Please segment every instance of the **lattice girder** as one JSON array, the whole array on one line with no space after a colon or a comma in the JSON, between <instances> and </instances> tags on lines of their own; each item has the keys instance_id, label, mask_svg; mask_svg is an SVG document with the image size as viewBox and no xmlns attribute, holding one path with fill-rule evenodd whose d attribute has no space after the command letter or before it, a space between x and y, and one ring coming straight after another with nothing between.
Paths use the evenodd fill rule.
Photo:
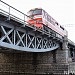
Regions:
<instances>
[{"instance_id":1,"label":"lattice girder","mask_svg":"<svg viewBox=\"0 0 75 75\"><path fill-rule=\"evenodd\" d=\"M43 35L38 36L38 33L37 35L34 31L34 33L30 31L28 31L25 29L22 30L22 28L14 27L15 26L11 27L13 26L10 27L5 25L0 24L0 28L1 32L0 30L1 37L0 35L0 46L2 46L13 49L25 51L39 52L43 52L52 50L58 48L59 44L54 41L52 40L54 39L50 39L47 37L48 38L41 36Z\"/></svg>"}]
</instances>

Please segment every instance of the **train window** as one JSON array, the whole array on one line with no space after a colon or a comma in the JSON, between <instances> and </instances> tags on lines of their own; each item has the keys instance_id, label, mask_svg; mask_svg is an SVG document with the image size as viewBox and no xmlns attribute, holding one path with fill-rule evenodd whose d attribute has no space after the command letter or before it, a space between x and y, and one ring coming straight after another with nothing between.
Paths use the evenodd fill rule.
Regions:
<instances>
[{"instance_id":1,"label":"train window","mask_svg":"<svg viewBox=\"0 0 75 75\"><path fill-rule=\"evenodd\" d=\"M30 10L28 13L29 17L31 15L35 15L40 14L41 15L42 14L42 10L38 9L34 10Z\"/></svg>"},{"instance_id":2,"label":"train window","mask_svg":"<svg viewBox=\"0 0 75 75\"><path fill-rule=\"evenodd\" d=\"M59 25L58 22L54 22L57 24L55 25Z\"/></svg>"},{"instance_id":3,"label":"train window","mask_svg":"<svg viewBox=\"0 0 75 75\"><path fill-rule=\"evenodd\" d=\"M42 14L42 10L38 9L36 10L35 11L34 9L33 14L40 14L41 15Z\"/></svg>"},{"instance_id":4,"label":"train window","mask_svg":"<svg viewBox=\"0 0 75 75\"><path fill-rule=\"evenodd\" d=\"M63 30L65 29L61 26L59 27Z\"/></svg>"}]
</instances>

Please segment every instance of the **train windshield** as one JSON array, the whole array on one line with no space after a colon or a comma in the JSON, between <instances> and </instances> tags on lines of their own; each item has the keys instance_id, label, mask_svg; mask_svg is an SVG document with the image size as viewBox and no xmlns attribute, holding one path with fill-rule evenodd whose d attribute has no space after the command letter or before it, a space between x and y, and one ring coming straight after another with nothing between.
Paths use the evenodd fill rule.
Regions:
<instances>
[{"instance_id":1,"label":"train windshield","mask_svg":"<svg viewBox=\"0 0 75 75\"><path fill-rule=\"evenodd\" d=\"M41 15L42 14L42 10L41 9L37 9L35 10L30 10L28 13L29 17L31 15Z\"/></svg>"}]
</instances>

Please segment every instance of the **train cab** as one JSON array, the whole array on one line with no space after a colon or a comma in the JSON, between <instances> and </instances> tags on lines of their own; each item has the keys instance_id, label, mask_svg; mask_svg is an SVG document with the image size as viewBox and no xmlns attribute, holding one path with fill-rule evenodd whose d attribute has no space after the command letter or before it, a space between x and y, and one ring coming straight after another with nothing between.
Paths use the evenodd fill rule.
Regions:
<instances>
[{"instance_id":1,"label":"train cab","mask_svg":"<svg viewBox=\"0 0 75 75\"><path fill-rule=\"evenodd\" d=\"M31 9L27 14L30 18L27 19L27 21L31 24L29 25L36 26L38 28L42 29L43 25L42 27L42 9L35 8L37 9Z\"/></svg>"}]
</instances>

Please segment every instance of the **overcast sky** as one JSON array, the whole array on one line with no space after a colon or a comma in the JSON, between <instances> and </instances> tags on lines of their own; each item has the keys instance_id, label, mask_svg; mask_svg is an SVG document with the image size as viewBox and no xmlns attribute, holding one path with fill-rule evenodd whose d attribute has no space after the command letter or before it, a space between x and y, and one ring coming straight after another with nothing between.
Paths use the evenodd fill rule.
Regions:
<instances>
[{"instance_id":1,"label":"overcast sky","mask_svg":"<svg viewBox=\"0 0 75 75\"><path fill-rule=\"evenodd\" d=\"M75 11L75 0L2 0L5 2L16 8L21 11L25 13L25 14L31 9L40 7L41 8L42 8L52 16L55 20L59 22L59 24L63 25L67 30L68 32L68 38L72 40L74 43L75 41L75 33L74 35L75 31L75 20L74 22L75 18L75 13L74 15Z\"/></svg>"}]
</instances>

